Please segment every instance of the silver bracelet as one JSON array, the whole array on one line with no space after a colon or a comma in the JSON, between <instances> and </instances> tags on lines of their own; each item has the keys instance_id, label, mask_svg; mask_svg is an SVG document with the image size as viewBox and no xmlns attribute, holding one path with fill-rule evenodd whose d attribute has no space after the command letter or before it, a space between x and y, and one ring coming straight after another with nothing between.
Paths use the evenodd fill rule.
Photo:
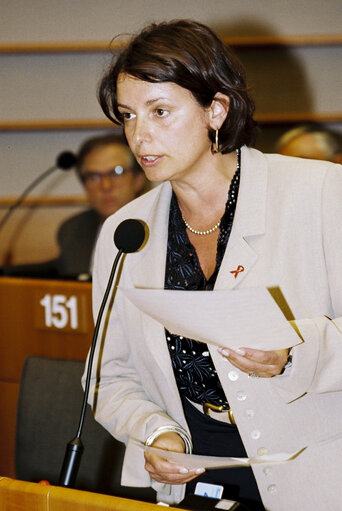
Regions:
<instances>
[{"instance_id":1,"label":"silver bracelet","mask_svg":"<svg viewBox=\"0 0 342 511\"><path fill-rule=\"evenodd\" d=\"M191 454L193 448L191 439L185 431L181 427L172 425L167 426L162 426L158 428L149 436L145 442L145 446L151 446L155 439L159 437L162 433L173 432L177 433L181 437L184 442L185 446L185 454Z\"/></svg>"}]
</instances>

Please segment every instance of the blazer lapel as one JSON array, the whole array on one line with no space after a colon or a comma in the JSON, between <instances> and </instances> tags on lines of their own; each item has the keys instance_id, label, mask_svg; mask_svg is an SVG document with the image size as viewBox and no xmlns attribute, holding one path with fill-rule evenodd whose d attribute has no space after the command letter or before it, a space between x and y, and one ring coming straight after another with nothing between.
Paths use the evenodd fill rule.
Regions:
<instances>
[{"instance_id":1,"label":"blazer lapel","mask_svg":"<svg viewBox=\"0 0 342 511\"><path fill-rule=\"evenodd\" d=\"M132 271L132 276L135 287L163 289L164 285L165 267L167 245L169 209L172 191L170 183L166 182L158 188L159 193L157 193L155 199L151 205L149 211L145 216L149 231L149 236L146 245L141 252L141 256Z\"/></svg>"},{"instance_id":2,"label":"blazer lapel","mask_svg":"<svg viewBox=\"0 0 342 511\"><path fill-rule=\"evenodd\" d=\"M243 147L241 151L241 160L240 183L238 198L232 230L216 282L215 289L232 289L240 284L253 267L257 260L257 255L253 249L252 242L254 237L265 233L266 198L267 184L267 163L263 154L256 150Z\"/></svg>"},{"instance_id":3,"label":"blazer lapel","mask_svg":"<svg viewBox=\"0 0 342 511\"><path fill-rule=\"evenodd\" d=\"M165 266L167 247L169 208L172 191L170 183L167 182L160 186L159 192L146 217L146 221L149 229L149 239L142 251L138 262L132 270L132 277L134 286L139 288L160 289L164 289ZM143 333L146 344L155 360L155 363L162 368L164 375L170 382L174 381L173 376L173 372L164 332L164 327L158 322L146 314L141 313Z\"/></svg>"}]
</instances>

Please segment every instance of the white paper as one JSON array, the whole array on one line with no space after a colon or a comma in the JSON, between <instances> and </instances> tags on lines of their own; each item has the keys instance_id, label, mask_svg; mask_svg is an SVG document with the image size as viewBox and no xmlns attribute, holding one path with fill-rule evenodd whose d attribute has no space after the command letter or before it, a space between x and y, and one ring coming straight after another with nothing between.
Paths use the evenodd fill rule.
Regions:
<instances>
[{"instance_id":1,"label":"white paper","mask_svg":"<svg viewBox=\"0 0 342 511\"><path fill-rule=\"evenodd\" d=\"M203 456L199 455L192 455L150 447L144 446L145 451L150 451L167 460L190 470L201 468L209 469L218 468L224 468L242 466L249 466L253 464L270 464L287 462L294 459L302 453L307 447L293 453L278 453L260 456L253 458L216 457Z\"/></svg>"},{"instance_id":2,"label":"white paper","mask_svg":"<svg viewBox=\"0 0 342 511\"><path fill-rule=\"evenodd\" d=\"M194 291L148 289L130 288L118 288L139 309L160 323L172 333L203 342L235 349L241 346L264 350L274 350L288 348L299 344L301 340L276 303L267 289L259 287L234 290Z\"/></svg>"}]
</instances>

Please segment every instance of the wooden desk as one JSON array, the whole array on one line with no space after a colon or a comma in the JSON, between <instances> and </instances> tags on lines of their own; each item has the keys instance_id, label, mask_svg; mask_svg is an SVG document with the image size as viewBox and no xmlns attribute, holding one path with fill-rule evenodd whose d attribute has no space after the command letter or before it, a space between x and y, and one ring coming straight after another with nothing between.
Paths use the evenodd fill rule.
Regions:
<instances>
[{"instance_id":1,"label":"wooden desk","mask_svg":"<svg viewBox=\"0 0 342 511\"><path fill-rule=\"evenodd\" d=\"M161 507L151 503L98 494L53 486L47 486L0 477L0 511L156 511L162 509ZM166 507L170 511L181 511L180 508Z\"/></svg>"},{"instance_id":2,"label":"wooden desk","mask_svg":"<svg viewBox=\"0 0 342 511\"><path fill-rule=\"evenodd\" d=\"M91 284L66 281L56 281L10 278L0 277L0 438L0 474L15 478L14 455L17 401L21 371L25 360L28 355L36 355L54 358L85 360L93 335L93 323L91 307Z\"/></svg>"}]
</instances>

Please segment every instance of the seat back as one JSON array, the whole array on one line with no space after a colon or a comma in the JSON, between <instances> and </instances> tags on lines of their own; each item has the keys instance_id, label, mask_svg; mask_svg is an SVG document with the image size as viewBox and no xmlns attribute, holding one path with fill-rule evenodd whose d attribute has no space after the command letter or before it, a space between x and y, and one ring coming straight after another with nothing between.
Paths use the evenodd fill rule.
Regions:
<instances>
[{"instance_id":1,"label":"seat back","mask_svg":"<svg viewBox=\"0 0 342 511\"><path fill-rule=\"evenodd\" d=\"M84 369L84 361L62 360L31 356L26 359L21 378L18 403L16 439L16 477L22 480L36 482L43 479L57 485L67 443L75 437L79 421L83 395L80 379ZM95 421L88 404L82 438L84 448L75 488L118 496L154 502L156 493L150 488L134 488L121 486L120 482L125 446L113 438L100 424Z\"/></svg>"}]
</instances>

